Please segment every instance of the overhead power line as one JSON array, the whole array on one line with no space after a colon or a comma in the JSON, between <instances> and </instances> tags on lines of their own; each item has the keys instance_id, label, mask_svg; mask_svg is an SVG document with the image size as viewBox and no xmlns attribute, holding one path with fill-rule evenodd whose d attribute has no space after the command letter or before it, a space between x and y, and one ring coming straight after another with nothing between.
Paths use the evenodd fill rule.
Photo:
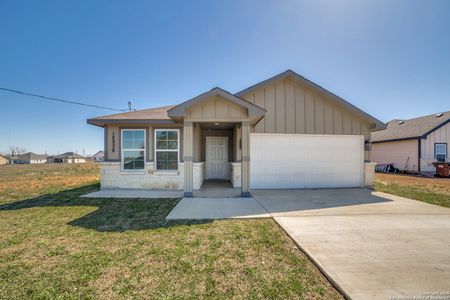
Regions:
<instances>
[{"instance_id":1,"label":"overhead power line","mask_svg":"<svg viewBox=\"0 0 450 300\"><path fill-rule=\"evenodd\" d=\"M128 109L119 109L96 105L79 102L68 100L40 95L11 89L0 87L0 90L11 92L23 95L41 98L41 99L55 101L64 103L84 106L91 107L108 110L117 111L121 112L128 111Z\"/></svg>"}]
</instances>

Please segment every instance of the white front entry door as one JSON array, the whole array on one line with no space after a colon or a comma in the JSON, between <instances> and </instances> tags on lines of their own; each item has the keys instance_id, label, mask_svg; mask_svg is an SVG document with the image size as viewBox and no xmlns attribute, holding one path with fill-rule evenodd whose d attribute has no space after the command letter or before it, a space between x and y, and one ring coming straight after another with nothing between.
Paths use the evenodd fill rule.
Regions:
<instances>
[{"instance_id":1,"label":"white front entry door","mask_svg":"<svg viewBox=\"0 0 450 300\"><path fill-rule=\"evenodd\" d=\"M228 175L228 137L206 137L206 173L205 175L206 179L227 179Z\"/></svg>"}]
</instances>

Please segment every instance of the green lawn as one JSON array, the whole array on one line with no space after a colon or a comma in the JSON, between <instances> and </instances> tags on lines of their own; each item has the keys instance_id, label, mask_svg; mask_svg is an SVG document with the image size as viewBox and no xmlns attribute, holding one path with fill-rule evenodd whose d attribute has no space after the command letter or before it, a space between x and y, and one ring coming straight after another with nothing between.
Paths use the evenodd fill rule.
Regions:
<instances>
[{"instance_id":1,"label":"green lawn","mask_svg":"<svg viewBox=\"0 0 450 300\"><path fill-rule=\"evenodd\" d=\"M422 187L403 186L399 184L385 184L376 182L375 185L375 189L378 191L400 196L408 198L425 202L450 208L450 195L440 193L426 189Z\"/></svg>"},{"instance_id":2,"label":"green lawn","mask_svg":"<svg viewBox=\"0 0 450 300\"><path fill-rule=\"evenodd\" d=\"M73 167L52 167L44 172L38 172L38 167L19 166L19 171L11 172L12 168L0 168L0 174L3 184L11 183L7 189L0 186L0 299L126 299L147 298L172 299L223 298L308 299L343 299L318 270L271 219L209 221L168 223L164 217L178 203L179 199L92 199L78 198L83 194L98 189L97 176L80 179L80 173L88 171L79 169L73 172ZM26 181L37 182L36 189L27 186ZM68 173L57 181L54 177ZM72 176L74 188L69 188ZM61 189L61 179L65 185Z\"/></svg>"}]
</instances>

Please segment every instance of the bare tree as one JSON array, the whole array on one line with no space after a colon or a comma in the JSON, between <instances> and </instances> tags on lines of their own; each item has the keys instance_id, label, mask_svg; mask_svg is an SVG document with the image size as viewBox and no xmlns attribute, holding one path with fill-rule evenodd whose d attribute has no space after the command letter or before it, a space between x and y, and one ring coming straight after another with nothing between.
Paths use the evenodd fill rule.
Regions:
<instances>
[{"instance_id":1,"label":"bare tree","mask_svg":"<svg viewBox=\"0 0 450 300\"><path fill-rule=\"evenodd\" d=\"M15 156L25 153L27 151L26 148L17 146L13 146L12 144L9 149L11 156Z\"/></svg>"}]
</instances>

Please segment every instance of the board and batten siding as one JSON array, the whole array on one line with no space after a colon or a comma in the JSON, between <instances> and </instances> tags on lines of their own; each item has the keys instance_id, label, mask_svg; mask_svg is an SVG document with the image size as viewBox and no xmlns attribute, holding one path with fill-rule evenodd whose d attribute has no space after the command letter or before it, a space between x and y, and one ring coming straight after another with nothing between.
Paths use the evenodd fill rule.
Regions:
<instances>
[{"instance_id":1,"label":"board and batten siding","mask_svg":"<svg viewBox=\"0 0 450 300\"><path fill-rule=\"evenodd\" d=\"M213 96L186 110L185 121L214 122L228 122L226 121L235 122L248 120L248 115L246 109L223 98L219 96Z\"/></svg>"},{"instance_id":2,"label":"board and batten siding","mask_svg":"<svg viewBox=\"0 0 450 300\"><path fill-rule=\"evenodd\" d=\"M336 134L343 135L364 135L368 137L370 133L370 128L369 123L361 119L333 101L328 99L323 95L289 79L285 78L258 88L242 97L242 98L267 110L265 117L255 126L255 133L277 133L300 134Z\"/></svg>"},{"instance_id":3,"label":"board and batten siding","mask_svg":"<svg viewBox=\"0 0 450 300\"><path fill-rule=\"evenodd\" d=\"M426 139L421 139L421 171L434 171L435 167L431 164L435 159L435 143L447 143L447 151L449 151L450 141L450 123L447 124L437 129L426 136ZM447 153L448 156L450 153Z\"/></svg>"}]
</instances>

